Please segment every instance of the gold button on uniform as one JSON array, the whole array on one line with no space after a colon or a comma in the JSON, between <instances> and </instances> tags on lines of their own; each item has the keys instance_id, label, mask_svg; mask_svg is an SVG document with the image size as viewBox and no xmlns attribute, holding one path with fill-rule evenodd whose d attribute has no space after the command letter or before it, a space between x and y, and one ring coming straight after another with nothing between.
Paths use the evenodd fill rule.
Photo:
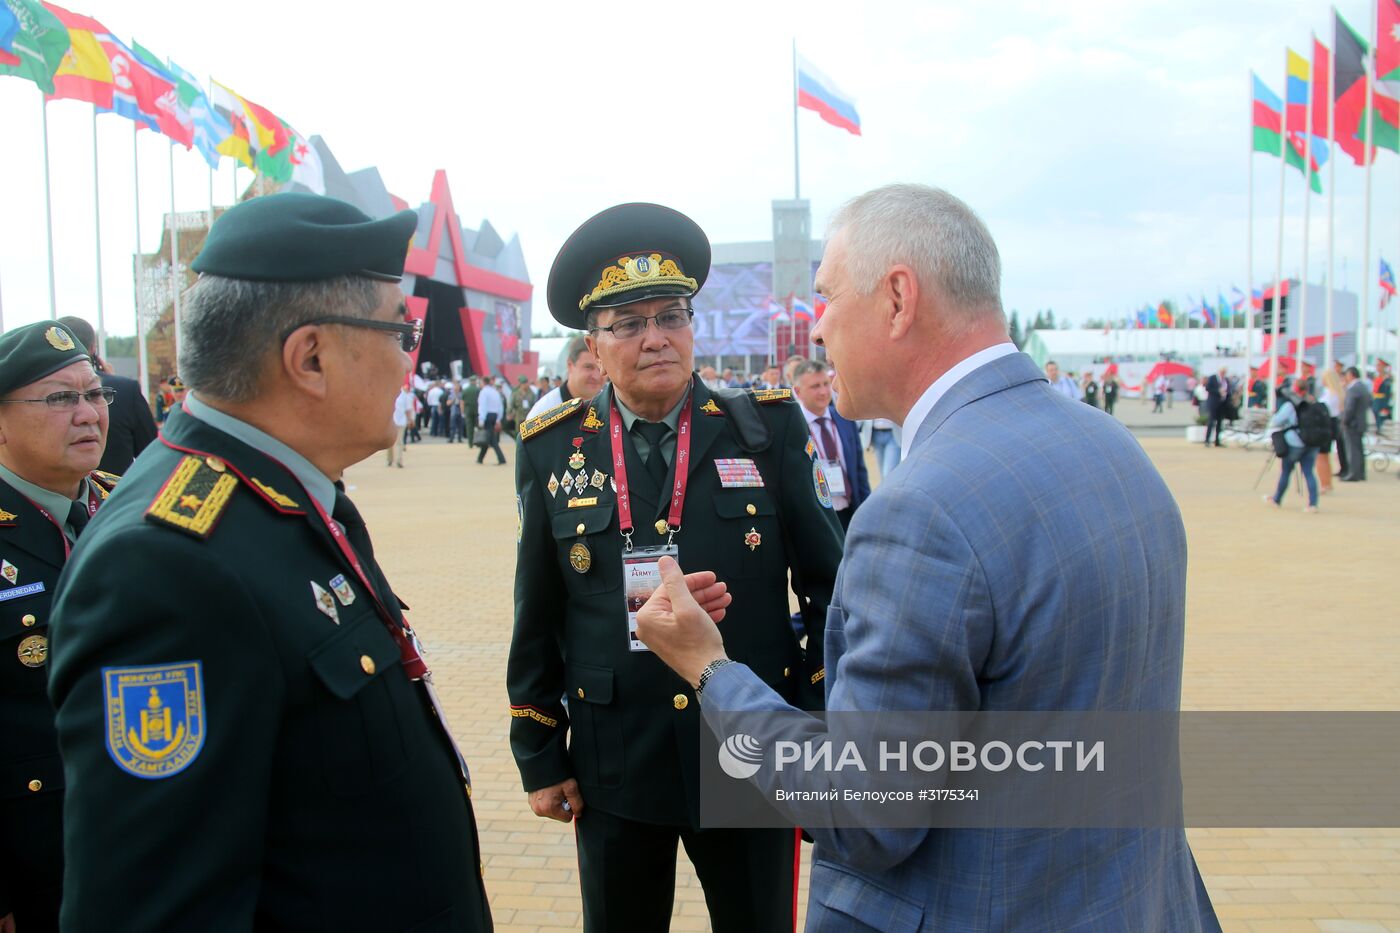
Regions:
<instances>
[{"instance_id":1,"label":"gold button on uniform","mask_svg":"<svg viewBox=\"0 0 1400 933\"><path fill-rule=\"evenodd\" d=\"M746 510L747 514L751 516L756 515L757 510L755 505L751 503L746 505Z\"/></svg>"},{"instance_id":2,"label":"gold button on uniform","mask_svg":"<svg viewBox=\"0 0 1400 933\"><path fill-rule=\"evenodd\" d=\"M226 471L226 464L220 458L213 456L208 456L205 460L207 466L215 472L222 473Z\"/></svg>"},{"instance_id":3,"label":"gold button on uniform","mask_svg":"<svg viewBox=\"0 0 1400 933\"><path fill-rule=\"evenodd\" d=\"M579 523L576 527L576 533L580 535L584 534L586 527L584 523Z\"/></svg>"},{"instance_id":4,"label":"gold button on uniform","mask_svg":"<svg viewBox=\"0 0 1400 933\"><path fill-rule=\"evenodd\" d=\"M789 667L785 667L783 671L783 677L785 678L790 677L791 673L791 669Z\"/></svg>"},{"instance_id":5,"label":"gold button on uniform","mask_svg":"<svg viewBox=\"0 0 1400 933\"><path fill-rule=\"evenodd\" d=\"M673 703L676 710L683 710L687 708L688 704L688 698L682 694L677 694L673 699Z\"/></svg>"},{"instance_id":6,"label":"gold button on uniform","mask_svg":"<svg viewBox=\"0 0 1400 933\"><path fill-rule=\"evenodd\" d=\"M655 524L655 529L658 535L667 533L669 527L666 521L662 520L658 520Z\"/></svg>"},{"instance_id":7,"label":"gold button on uniform","mask_svg":"<svg viewBox=\"0 0 1400 933\"><path fill-rule=\"evenodd\" d=\"M27 787L32 792L39 792L43 787L43 781L36 779L29 781Z\"/></svg>"},{"instance_id":8,"label":"gold button on uniform","mask_svg":"<svg viewBox=\"0 0 1400 933\"><path fill-rule=\"evenodd\" d=\"M376 670L376 666L372 658L368 655L362 655L360 659L360 666L366 675L373 675Z\"/></svg>"},{"instance_id":9,"label":"gold button on uniform","mask_svg":"<svg viewBox=\"0 0 1400 933\"><path fill-rule=\"evenodd\" d=\"M585 696L585 692L584 689L580 687L576 692L578 698L582 700Z\"/></svg>"},{"instance_id":10,"label":"gold button on uniform","mask_svg":"<svg viewBox=\"0 0 1400 933\"><path fill-rule=\"evenodd\" d=\"M26 627L33 627L37 622L37 618L32 614L26 614L21 618L22 625Z\"/></svg>"}]
</instances>

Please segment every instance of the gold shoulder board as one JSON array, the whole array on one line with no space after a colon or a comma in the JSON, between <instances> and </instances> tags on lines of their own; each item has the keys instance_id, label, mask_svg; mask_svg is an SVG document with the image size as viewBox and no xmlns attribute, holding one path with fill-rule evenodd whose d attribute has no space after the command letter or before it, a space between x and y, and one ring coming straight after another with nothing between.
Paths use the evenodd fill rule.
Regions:
<instances>
[{"instance_id":1,"label":"gold shoulder board","mask_svg":"<svg viewBox=\"0 0 1400 933\"><path fill-rule=\"evenodd\" d=\"M238 485L238 479L223 463L215 458L189 455L182 458L145 513L148 520L170 526L202 539L209 536Z\"/></svg>"},{"instance_id":2,"label":"gold shoulder board","mask_svg":"<svg viewBox=\"0 0 1400 933\"><path fill-rule=\"evenodd\" d=\"M755 401L761 404L765 404L789 400L793 397L791 389L760 389L758 390L750 390Z\"/></svg>"},{"instance_id":3,"label":"gold shoulder board","mask_svg":"<svg viewBox=\"0 0 1400 933\"><path fill-rule=\"evenodd\" d=\"M581 405L584 400L576 397L566 402L524 422L518 430L519 440L524 441L542 432L552 426L565 419Z\"/></svg>"}]
</instances>

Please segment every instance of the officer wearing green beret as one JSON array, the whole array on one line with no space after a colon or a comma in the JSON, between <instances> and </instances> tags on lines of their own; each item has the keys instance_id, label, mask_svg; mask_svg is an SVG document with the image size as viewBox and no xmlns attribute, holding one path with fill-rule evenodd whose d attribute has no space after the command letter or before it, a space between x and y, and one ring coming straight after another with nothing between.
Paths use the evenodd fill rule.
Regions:
<instances>
[{"instance_id":1,"label":"officer wearing green beret","mask_svg":"<svg viewBox=\"0 0 1400 933\"><path fill-rule=\"evenodd\" d=\"M347 203L309 194L278 194L243 202L219 218L193 268L202 275L183 301L179 367L191 393L166 424L161 440L142 454L83 539L56 594L50 690L68 782L64 930L490 930L466 764L439 712L426 660L376 559L363 521L339 482L344 469L393 443L392 408L422 330L408 321L398 283L416 219L412 211L374 220Z\"/></svg>"},{"instance_id":2,"label":"officer wearing green beret","mask_svg":"<svg viewBox=\"0 0 1400 933\"><path fill-rule=\"evenodd\" d=\"M104 449L113 390L104 388L84 347L66 326L51 321L18 327L0 337L0 930L57 931L62 879L62 810L64 778L47 692L50 609L55 587L73 544L114 485L116 477L96 470Z\"/></svg>"},{"instance_id":3,"label":"officer wearing green beret","mask_svg":"<svg viewBox=\"0 0 1400 933\"><path fill-rule=\"evenodd\" d=\"M794 832L779 830L699 829L699 712L694 692L636 638L632 617L660 578L655 565L662 553L677 553L682 567L713 568L733 599L723 626L751 666L783 695L818 709L823 685L821 633L841 550L840 534L806 425L789 392L710 391L693 373L692 299L708 273L711 248L702 230L688 217L656 204L628 204L609 209L583 224L562 247L548 278L548 305L556 321L583 331L612 384L593 398L575 398L522 424L516 474L520 517L515 624L508 665L512 749L535 814L576 823L585 931L649 932L670 927L677 846L683 843L705 890L714 931L789 930L793 920ZM789 622L788 574L791 570L809 636L804 653ZM698 573L691 586L702 588L710 581Z\"/></svg>"}]
</instances>

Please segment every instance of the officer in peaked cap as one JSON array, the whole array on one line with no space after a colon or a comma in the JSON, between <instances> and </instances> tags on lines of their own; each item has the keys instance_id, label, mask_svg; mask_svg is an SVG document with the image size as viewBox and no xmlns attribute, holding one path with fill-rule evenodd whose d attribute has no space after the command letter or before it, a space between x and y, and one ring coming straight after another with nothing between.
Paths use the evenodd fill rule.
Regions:
<instances>
[{"instance_id":1,"label":"officer in peaked cap","mask_svg":"<svg viewBox=\"0 0 1400 933\"><path fill-rule=\"evenodd\" d=\"M86 350L66 325L48 321L19 327L0 337L0 930L57 931L62 881L62 812L64 776L47 694L50 611L54 588L74 542L115 484L116 477L96 469L104 452L112 390L103 387Z\"/></svg>"},{"instance_id":2,"label":"officer in peaked cap","mask_svg":"<svg viewBox=\"0 0 1400 933\"><path fill-rule=\"evenodd\" d=\"M391 444L393 404L422 331L407 321L398 283L416 218L410 211L374 220L347 203L308 194L279 194L240 203L217 220L193 268L202 274L183 302L179 370L191 392L156 444L144 451L79 545L55 598L51 691L68 782L64 930L264 929L482 931L491 928L465 761L437 708L428 663L378 563L365 524L340 482L344 468Z\"/></svg>"},{"instance_id":3,"label":"officer in peaked cap","mask_svg":"<svg viewBox=\"0 0 1400 933\"><path fill-rule=\"evenodd\" d=\"M668 545L688 571L713 571L729 591L722 596L703 573L692 580L717 613L732 595L724 629L767 682L794 701L817 709L822 698L822 628L841 549L840 534L805 422L789 392L710 391L693 373L692 299L709 273L710 247L703 231L685 215L655 204L625 204L605 211L583 224L562 247L549 275L547 303L560 324L583 331L612 383L595 397L571 400L522 424L516 472L520 517L515 623L508 668L512 749L535 814L576 823L586 931L660 931L670 926L677 846L683 843L705 889L714 931L786 930L792 926L795 836L791 830L699 829L699 711L695 692L646 649L631 629L628 613L646 599L644 575ZM787 590L791 570L809 635L804 651L790 625Z\"/></svg>"}]
</instances>

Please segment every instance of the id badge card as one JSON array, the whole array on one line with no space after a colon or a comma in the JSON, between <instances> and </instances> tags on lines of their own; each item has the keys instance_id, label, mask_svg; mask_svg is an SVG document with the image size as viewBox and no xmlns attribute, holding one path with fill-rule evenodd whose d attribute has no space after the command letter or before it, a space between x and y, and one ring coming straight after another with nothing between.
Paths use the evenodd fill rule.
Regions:
<instances>
[{"instance_id":1,"label":"id badge card","mask_svg":"<svg viewBox=\"0 0 1400 933\"><path fill-rule=\"evenodd\" d=\"M844 477L839 460L830 460L823 458L821 462L830 493L834 497L846 496L846 491L844 484Z\"/></svg>"},{"instance_id":2,"label":"id badge card","mask_svg":"<svg viewBox=\"0 0 1400 933\"><path fill-rule=\"evenodd\" d=\"M623 555L624 591L626 603L629 651L646 652L652 651L637 635L637 614L656 589L663 584L658 560L665 555L679 561L677 546L657 546L637 549Z\"/></svg>"}]
</instances>

